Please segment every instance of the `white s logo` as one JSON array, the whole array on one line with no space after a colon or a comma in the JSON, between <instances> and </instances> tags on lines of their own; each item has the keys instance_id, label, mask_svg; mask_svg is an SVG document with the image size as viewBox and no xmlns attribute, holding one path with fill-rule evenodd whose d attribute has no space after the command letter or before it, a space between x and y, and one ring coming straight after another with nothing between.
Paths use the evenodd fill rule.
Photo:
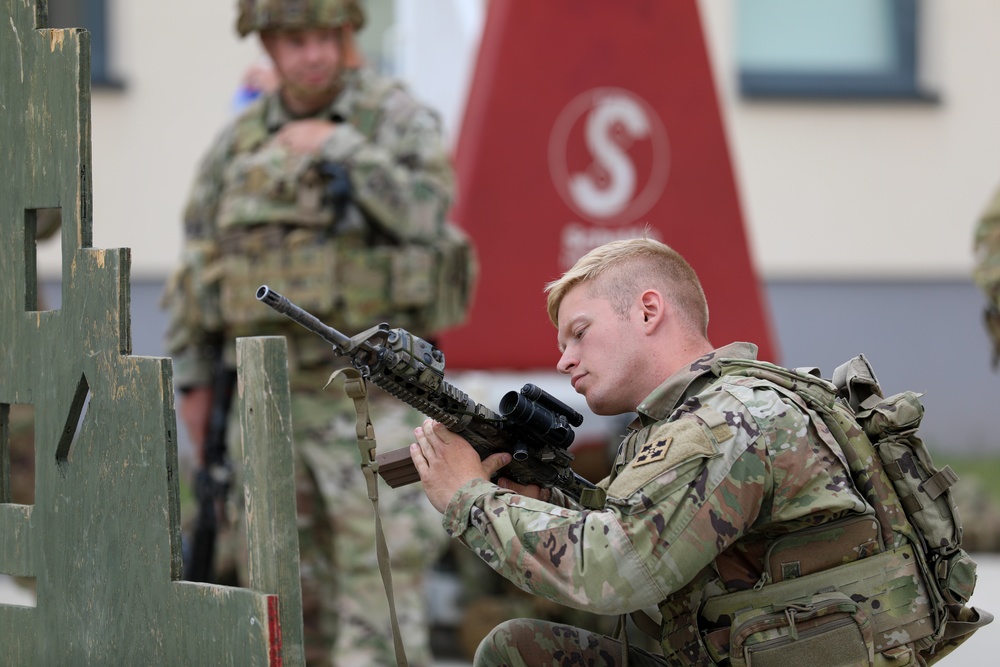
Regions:
<instances>
[{"instance_id":1,"label":"white s logo","mask_svg":"<svg viewBox=\"0 0 1000 667\"><path fill-rule=\"evenodd\" d=\"M550 172L561 197L573 210L586 219L603 222L629 222L649 210L663 192L669 169L669 148L665 131L653 109L639 97L624 89L604 88L585 92L570 102L557 119L550 138L549 153ZM629 151L639 142L646 142L645 150L649 156L641 171ZM581 138L591 163L585 165L580 162ZM574 167L570 166L570 153L575 156Z\"/></svg>"},{"instance_id":2,"label":"white s logo","mask_svg":"<svg viewBox=\"0 0 1000 667\"><path fill-rule=\"evenodd\" d=\"M568 184L570 194L577 205L592 217L607 218L615 216L625 208L635 193L637 179L635 166L625 150L635 139L648 137L649 131L648 119L640 106L632 99L618 95L611 95L598 101L588 115L586 123L586 144L594 158L597 169L571 175ZM621 143L612 135L617 123L625 131L617 133Z\"/></svg>"}]
</instances>

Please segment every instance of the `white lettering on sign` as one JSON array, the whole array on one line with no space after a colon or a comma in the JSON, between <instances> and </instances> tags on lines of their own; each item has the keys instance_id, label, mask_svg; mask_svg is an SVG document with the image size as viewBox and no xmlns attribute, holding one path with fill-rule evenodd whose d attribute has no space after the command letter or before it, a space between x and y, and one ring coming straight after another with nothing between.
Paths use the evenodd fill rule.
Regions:
<instances>
[{"instance_id":1,"label":"white lettering on sign","mask_svg":"<svg viewBox=\"0 0 1000 667\"><path fill-rule=\"evenodd\" d=\"M560 258L559 256L560 270L565 271L572 267L579 259L591 250L608 242L625 239L645 237L656 240L662 240L656 230L644 224L639 224L634 226L610 228L606 227L597 227L576 223L570 223L563 228L562 232Z\"/></svg>"},{"instance_id":2,"label":"white lettering on sign","mask_svg":"<svg viewBox=\"0 0 1000 667\"><path fill-rule=\"evenodd\" d=\"M601 88L588 91L574 98L562 111L554 124L549 143L549 166L554 185L565 203L576 213L587 220L601 224L629 224L649 210L664 192L670 165L669 145L663 124L650 105L630 91L616 88Z\"/></svg>"}]
</instances>

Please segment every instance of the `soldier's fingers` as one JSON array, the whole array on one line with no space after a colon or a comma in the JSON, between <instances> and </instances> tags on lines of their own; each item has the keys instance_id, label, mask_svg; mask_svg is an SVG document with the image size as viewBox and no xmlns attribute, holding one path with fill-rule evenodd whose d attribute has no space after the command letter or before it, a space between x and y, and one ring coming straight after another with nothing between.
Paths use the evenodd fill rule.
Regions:
<instances>
[{"instance_id":1,"label":"soldier's fingers","mask_svg":"<svg viewBox=\"0 0 1000 667\"><path fill-rule=\"evenodd\" d=\"M421 480L425 479L426 474L429 468L428 463L418 443L412 443L409 447L411 458Z\"/></svg>"},{"instance_id":2,"label":"soldier's fingers","mask_svg":"<svg viewBox=\"0 0 1000 667\"><path fill-rule=\"evenodd\" d=\"M502 452L500 453L492 454L482 461L483 466L488 475L488 478L492 478L492 475L511 462L512 456L508 453Z\"/></svg>"},{"instance_id":3,"label":"soldier's fingers","mask_svg":"<svg viewBox=\"0 0 1000 667\"><path fill-rule=\"evenodd\" d=\"M423 423L421 428L428 443L432 448L437 448L448 444L447 437L451 434L445 427L438 422L432 419L426 419Z\"/></svg>"},{"instance_id":4,"label":"soldier's fingers","mask_svg":"<svg viewBox=\"0 0 1000 667\"><path fill-rule=\"evenodd\" d=\"M448 447L457 446L464 441L467 442L461 435L455 433L439 422L429 418L425 423L425 428L430 431L429 438L432 443L437 447Z\"/></svg>"},{"instance_id":5,"label":"soldier's fingers","mask_svg":"<svg viewBox=\"0 0 1000 667\"><path fill-rule=\"evenodd\" d=\"M439 440L433 430L433 420L428 419L422 425L414 430L414 434L416 438L416 443L422 455L427 461L428 465L431 463L432 459L436 457L435 440Z\"/></svg>"}]
</instances>

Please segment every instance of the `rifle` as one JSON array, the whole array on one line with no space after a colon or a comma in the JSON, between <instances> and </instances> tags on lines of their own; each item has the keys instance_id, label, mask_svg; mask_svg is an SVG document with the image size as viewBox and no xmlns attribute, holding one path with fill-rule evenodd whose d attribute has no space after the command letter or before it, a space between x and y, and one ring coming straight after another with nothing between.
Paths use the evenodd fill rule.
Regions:
<instances>
[{"instance_id":1,"label":"rifle","mask_svg":"<svg viewBox=\"0 0 1000 667\"><path fill-rule=\"evenodd\" d=\"M236 373L225 365L220 344L212 374L212 402L208 424L203 445L202 465L196 473L194 489L198 505L198 512L193 533L191 550L184 565L184 578L189 581L215 583L214 560L219 518L223 513L232 475L232 468L228 457L226 445L226 431Z\"/></svg>"},{"instance_id":2,"label":"rifle","mask_svg":"<svg viewBox=\"0 0 1000 667\"><path fill-rule=\"evenodd\" d=\"M520 392L508 391L500 400L499 414L474 401L465 393L444 379L445 358L441 349L401 328L390 328L385 322L349 338L263 284L256 292L257 299L330 343L338 355L349 357L352 365L367 379L390 394L463 436L476 450L482 459L494 453L506 451L512 453L513 461L502 469L503 475L519 483L559 488L575 499L595 486L570 468L574 455L567 450L575 436L572 427L582 424L582 415L535 385L526 383ZM420 480L407 447L376 456L379 473L392 489Z\"/></svg>"}]
</instances>

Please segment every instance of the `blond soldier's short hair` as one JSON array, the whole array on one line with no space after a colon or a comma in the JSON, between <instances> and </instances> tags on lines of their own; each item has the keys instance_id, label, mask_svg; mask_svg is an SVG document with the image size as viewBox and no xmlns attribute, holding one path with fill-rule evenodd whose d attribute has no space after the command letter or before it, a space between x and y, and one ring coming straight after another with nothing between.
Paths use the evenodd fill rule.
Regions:
<instances>
[{"instance_id":1,"label":"blond soldier's short hair","mask_svg":"<svg viewBox=\"0 0 1000 667\"><path fill-rule=\"evenodd\" d=\"M563 299L572 288L586 282L593 296L607 299L615 313L624 319L635 298L645 289L658 289L674 306L692 329L706 337L709 315L707 302L699 278L688 262L672 248L658 241L644 237L610 242L591 250L560 278L546 285L548 314L553 324L558 326L558 310Z\"/></svg>"}]
</instances>

